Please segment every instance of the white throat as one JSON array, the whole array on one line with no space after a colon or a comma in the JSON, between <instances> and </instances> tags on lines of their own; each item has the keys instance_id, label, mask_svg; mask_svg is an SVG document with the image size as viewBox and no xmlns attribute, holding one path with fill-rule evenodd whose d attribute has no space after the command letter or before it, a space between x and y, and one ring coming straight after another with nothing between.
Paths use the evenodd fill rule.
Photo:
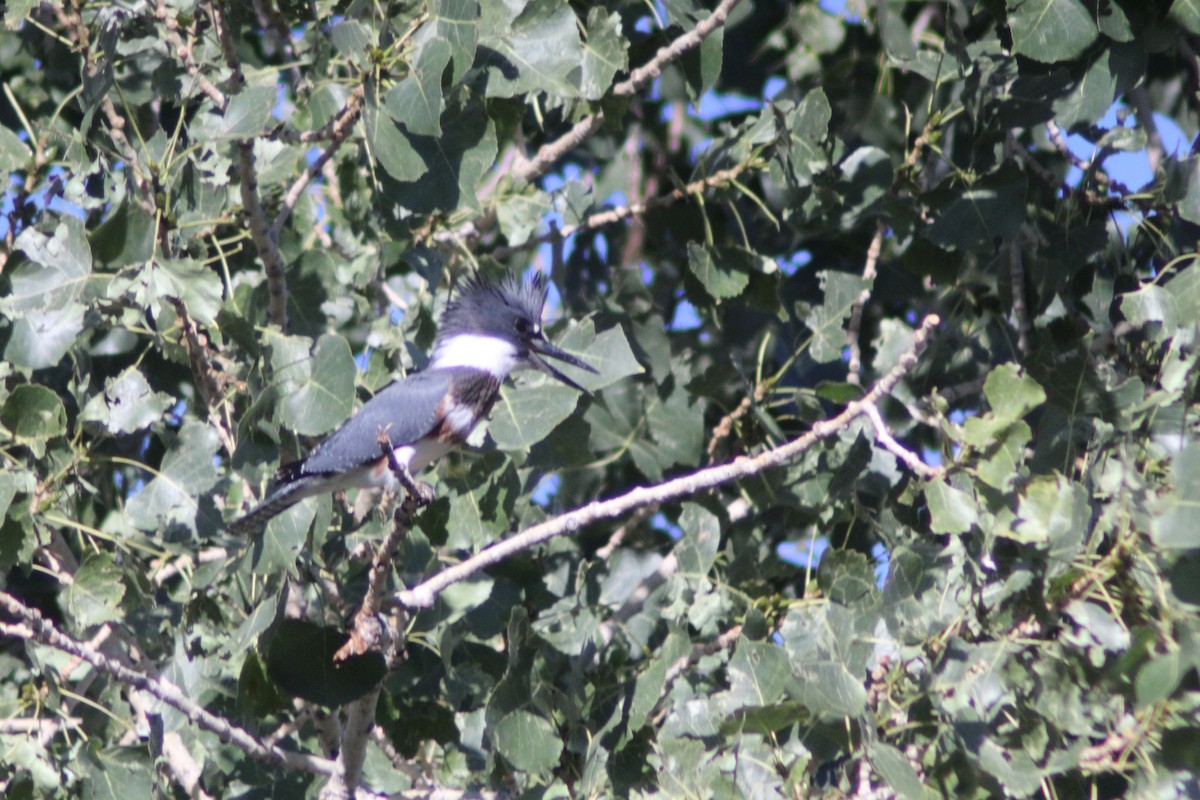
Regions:
<instances>
[{"instance_id":1,"label":"white throat","mask_svg":"<svg viewBox=\"0 0 1200 800\"><path fill-rule=\"evenodd\" d=\"M518 364L518 349L510 342L494 336L475 334L456 334L439 343L433 353L429 368L467 367L488 372L503 381Z\"/></svg>"}]
</instances>

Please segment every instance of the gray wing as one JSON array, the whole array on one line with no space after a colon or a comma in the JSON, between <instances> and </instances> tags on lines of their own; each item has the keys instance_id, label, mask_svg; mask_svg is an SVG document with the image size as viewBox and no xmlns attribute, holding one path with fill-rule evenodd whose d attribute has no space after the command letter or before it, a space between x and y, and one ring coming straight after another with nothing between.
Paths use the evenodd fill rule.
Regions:
<instances>
[{"instance_id":1,"label":"gray wing","mask_svg":"<svg viewBox=\"0 0 1200 800\"><path fill-rule=\"evenodd\" d=\"M433 370L412 375L389 385L371 399L341 427L319 444L308 457L294 468L294 475L337 474L375 461L382 456L379 438L381 431L386 431L393 448L415 442L430 433L439 420L439 406L449 390L451 376L447 370Z\"/></svg>"}]
</instances>

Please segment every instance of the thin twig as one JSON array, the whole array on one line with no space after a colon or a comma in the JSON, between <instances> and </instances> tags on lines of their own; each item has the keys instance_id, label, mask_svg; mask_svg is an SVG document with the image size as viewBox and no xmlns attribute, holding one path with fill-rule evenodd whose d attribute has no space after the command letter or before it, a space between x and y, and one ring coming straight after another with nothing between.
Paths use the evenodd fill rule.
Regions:
<instances>
[{"instance_id":1,"label":"thin twig","mask_svg":"<svg viewBox=\"0 0 1200 800\"><path fill-rule=\"evenodd\" d=\"M731 10L739 4L740 0L722 0L709 17L701 21L691 30L683 34L659 50L651 60L631 73L628 79L615 85L610 93L616 97L629 97L635 95L661 74L663 69L697 47L714 31L724 25ZM604 124L604 111L599 111L575 124L569 131L558 139L539 148L537 155L531 159L519 158L512 171L513 177L520 181L531 181L545 174L563 156L583 143Z\"/></svg>"},{"instance_id":2,"label":"thin twig","mask_svg":"<svg viewBox=\"0 0 1200 800\"><path fill-rule=\"evenodd\" d=\"M656 703L660 702L668 696L673 683L689 669L702 659L733 647L740 638L742 630L742 625L735 625L711 641L696 645L688 654L678 659L670 666L665 674L663 685ZM658 724L668 711L665 707L656 714L654 722Z\"/></svg>"},{"instance_id":3,"label":"thin twig","mask_svg":"<svg viewBox=\"0 0 1200 800\"><path fill-rule=\"evenodd\" d=\"M856 300L852 308L847 330L847 343L850 355L849 359L847 381L856 385L860 385L862 372L860 337L863 312L866 303L869 299L877 272L877 265L887 227L883 219L878 219L876 229L867 251L862 277L867 285Z\"/></svg>"},{"instance_id":4,"label":"thin twig","mask_svg":"<svg viewBox=\"0 0 1200 800\"><path fill-rule=\"evenodd\" d=\"M181 60L189 76L196 81L196 85L210 98L218 109L225 110L227 102L227 96L202 74L193 54L194 42L190 40L185 42L179 32L178 19L168 10L165 0L156 0L155 17L166 27L165 42L170 52Z\"/></svg>"},{"instance_id":5,"label":"thin twig","mask_svg":"<svg viewBox=\"0 0 1200 800\"><path fill-rule=\"evenodd\" d=\"M940 478L945 471L940 468L931 467L923 462L920 458L897 442L891 434L875 404L870 404L865 411L876 431L876 437L886 450L898 458L912 471L926 479Z\"/></svg>"},{"instance_id":6,"label":"thin twig","mask_svg":"<svg viewBox=\"0 0 1200 800\"><path fill-rule=\"evenodd\" d=\"M0 734L29 734L33 733L44 734L48 733L53 734L68 728L77 728L83 723L80 717L67 717L40 719L12 719L0 720Z\"/></svg>"},{"instance_id":7,"label":"thin twig","mask_svg":"<svg viewBox=\"0 0 1200 800\"><path fill-rule=\"evenodd\" d=\"M120 156L126 162L126 171L136 191L137 203L152 217L157 214L154 187L143 173L138 154L125 133L126 121L117 110L110 95L106 92L99 100L99 107L109 127L109 134ZM90 79L96 80L102 72L102 68L91 49L89 30L83 20L78 0L67 0L61 7L56 4L50 4L61 24L79 49L84 65L84 71Z\"/></svg>"},{"instance_id":8,"label":"thin twig","mask_svg":"<svg viewBox=\"0 0 1200 800\"><path fill-rule=\"evenodd\" d=\"M1026 303L1025 282L1021 237L1017 235L1008 245L1009 262L1012 298L1012 309L1016 324L1018 335L1018 351L1023 355L1028 355L1030 347L1030 336L1032 328Z\"/></svg>"},{"instance_id":9,"label":"thin twig","mask_svg":"<svg viewBox=\"0 0 1200 800\"><path fill-rule=\"evenodd\" d=\"M325 166L346 141L361 112L365 96L365 88L363 84L359 84L352 93L346 104L336 117L330 121L332 127L329 143L318 156L293 183L284 196L280 210L270 228L270 234L273 241L277 241L284 225L291 214L303 191L311 181L320 174Z\"/></svg>"},{"instance_id":10,"label":"thin twig","mask_svg":"<svg viewBox=\"0 0 1200 800\"><path fill-rule=\"evenodd\" d=\"M648 210L669 205L689 197L699 196L711 188L723 188L733 184L742 173L752 165L749 161L727 169L720 170L708 176L642 202L637 202L627 206L619 206L590 215L578 224L565 226L556 232L551 231L518 244L499 248L491 253L494 258L502 260L520 252L526 251L552 241L557 236L565 239L578 233L592 230L630 218L644 215Z\"/></svg>"},{"instance_id":11,"label":"thin twig","mask_svg":"<svg viewBox=\"0 0 1200 800\"><path fill-rule=\"evenodd\" d=\"M1165 149L1162 137L1154 118L1153 108L1144 82L1132 89L1127 95L1134 107L1136 121L1146 134L1147 141L1146 152L1152 174L1157 174L1159 165L1165 154Z\"/></svg>"},{"instance_id":12,"label":"thin twig","mask_svg":"<svg viewBox=\"0 0 1200 800\"><path fill-rule=\"evenodd\" d=\"M286 333L288 294L285 265L276 240L272 235L264 210L260 203L252 142L239 142L236 147L238 159L239 187L251 237L262 260L268 288L268 320Z\"/></svg>"},{"instance_id":13,"label":"thin twig","mask_svg":"<svg viewBox=\"0 0 1200 800\"><path fill-rule=\"evenodd\" d=\"M265 763L322 776L334 774L334 762L308 755L267 746L247 731L208 711L185 695L182 689L164 678L153 678L123 665L59 631L53 623L6 592L0 592L0 608L22 620L24 624L0 623L0 633L18 638L37 642L77 657L97 670L114 678L129 687L146 692L186 716L193 724L216 735L222 742L236 746L249 756Z\"/></svg>"},{"instance_id":14,"label":"thin twig","mask_svg":"<svg viewBox=\"0 0 1200 800\"><path fill-rule=\"evenodd\" d=\"M914 334L912 349L901 358L900 363L859 400L853 401L837 416L814 424L808 432L794 440L753 457L741 456L730 463L702 469L694 473L649 487L639 487L621 496L604 501L597 501L532 527L523 532L496 543L472 557L431 577L412 589L397 593L391 600L407 608L428 608L445 588L504 561L511 556L557 536L576 532L583 527L601 520L615 518L641 507L699 493L736 480L752 476L785 463L819 442L845 430L854 419L866 413L867 405L876 403L896 386L915 365L933 330L940 321L936 315L929 315Z\"/></svg>"},{"instance_id":15,"label":"thin twig","mask_svg":"<svg viewBox=\"0 0 1200 800\"><path fill-rule=\"evenodd\" d=\"M207 339L199 330L182 300L174 299L173 304L183 330L183 343L197 388L206 408L209 423L217 434L227 454L232 456L237 446L231 433L233 425L227 401L210 356Z\"/></svg>"}]
</instances>

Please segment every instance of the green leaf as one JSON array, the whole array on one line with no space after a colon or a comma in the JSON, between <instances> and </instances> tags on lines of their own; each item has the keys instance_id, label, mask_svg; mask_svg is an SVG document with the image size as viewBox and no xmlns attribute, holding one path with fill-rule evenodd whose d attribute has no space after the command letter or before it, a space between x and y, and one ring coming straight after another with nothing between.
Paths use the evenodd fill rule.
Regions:
<instances>
[{"instance_id":1,"label":"green leaf","mask_svg":"<svg viewBox=\"0 0 1200 800\"><path fill-rule=\"evenodd\" d=\"M326 334L318 340L310 356L308 352L309 340L305 337L286 337L272 332L268 334L273 372L280 395L280 417L284 424L303 435L314 436L326 433L343 423L353 411L356 366L348 344L343 337Z\"/></svg>"},{"instance_id":2,"label":"green leaf","mask_svg":"<svg viewBox=\"0 0 1200 800\"><path fill-rule=\"evenodd\" d=\"M343 19L331 27L328 35L332 43L339 53L358 69L362 69L370 63L370 50L376 46L376 35L358 20Z\"/></svg>"},{"instance_id":3,"label":"green leaf","mask_svg":"<svg viewBox=\"0 0 1200 800\"><path fill-rule=\"evenodd\" d=\"M614 12L608 15L602 7L592 7L588 13L586 28L586 40L583 46L580 88L584 97L590 100L600 100L612 84L615 75L628 68L627 41L622 35L620 15Z\"/></svg>"},{"instance_id":4,"label":"green leaf","mask_svg":"<svg viewBox=\"0 0 1200 800\"><path fill-rule=\"evenodd\" d=\"M579 95L580 68L583 52L575 12L562 0L530 0L523 8L504 3L483 3L480 24L480 50L488 53L486 64L486 96L490 98L507 98L526 93L544 93L565 98L573 98Z\"/></svg>"},{"instance_id":5,"label":"green leaf","mask_svg":"<svg viewBox=\"0 0 1200 800\"><path fill-rule=\"evenodd\" d=\"M65 593L66 608L74 622L80 629L118 620L122 615L120 605L125 593L122 570L115 564L112 554L100 552L89 555L80 566Z\"/></svg>"},{"instance_id":6,"label":"green leaf","mask_svg":"<svg viewBox=\"0 0 1200 800\"><path fill-rule=\"evenodd\" d=\"M175 525L181 525L195 533L200 508L199 499L217 483L218 475L212 459L220 447L216 432L208 426L189 418L184 424L174 444L163 458L161 465L150 481L127 501L126 512L128 520L141 530L162 532Z\"/></svg>"},{"instance_id":7,"label":"green leaf","mask_svg":"<svg viewBox=\"0 0 1200 800\"><path fill-rule=\"evenodd\" d=\"M1156 322L1162 324L1167 330L1172 331L1183 325L1190 325L1200 313L1200 269L1192 268L1179 272L1164 286L1154 283L1147 284L1138 290L1121 296L1121 309L1131 323L1138 326Z\"/></svg>"},{"instance_id":8,"label":"green leaf","mask_svg":"<svg viewBox=\"0 0 1200 800\"><path fill-rule=\"evenodd\" d=\"M447 43L451 47L452 71L449 85L455 85L460 82L474 63L477 47L480 4L474 0L434 0L427 5L430 18L429 30L432 37Z\"/></svg>"},{"instance_id":9,"label":"green leaf","mask_svg":"<svg viewBox=\"0 0 1200 800\"><path fill-rule=\"evenodd\" d=\"M10 128L0 125L0 172L10 173L27 168L32 157L32 151Z\"/></svg>"},{"instance_id":10,"label":"green leaf","mask_svg":"<svg viewBox=\"0 0 1200 800\"><path fill-rule=\"evenodd\" d=\"M365 695L379 685L388 672L382 653L372 651L335 662L335 655L350 637L333 627L317 625L304 620L286 619L280 621L272 633L266 654L267 672L272 681L286 693L328 708L337 708Z\"/></svg>"},{"instance_id":11,"label":"green leaf","mask_svg":"<svg viewBox=\"0 0 1200 800\"><path fill-rule=\"evenodd\" d=\"M725 26L718 26L708 36L704 37L699 46L685 53L680 61L685 76L689 99L696 102L708 91L713 88L720 76L723 63ZM700 18L708 15L699 13Z\"/></svg>"},{"instance_id":12,"label":"green leaf","mask_svg":"<svg viewBox=\"0 0 1200 800\"><path fill-rule=\"evenodd\" d=\"M1161 513L1152 520L1151 527L1152 539L1159 548L1200 548L1200 525L1196 524L1200 516L1200 444L1192 443L1174 456L1171 470L1173 482L1172 490L1162 500Z\"/></svg>"},{"instance_id":13,"label":"green leaf","mask_svg":"<svg viewBox=\"0 0 1200 800\"><path fill-rule=\"evenodd\" d=\"M1098 30L1090 12L1077 0L1007 0L1009 26L1012 34L1014 52L1044 62L1057 62L1070 60L1080 55L1098 37Z\"/></svg>"},{"instance_id":14,"label":"green leaf","mask_svg":"<svg viewBox=\"0 0 1200 800\"><path fill-rule=\"evenodd\" d=\"M494 162L498 148L495 126L481 105L472 102L464 106L452 106L445 111L442 118L443 135L439 137L410 136L409 140L416 155L427 169L417 179L392 173L401 183L389 191L389 199L409 211L418 213L451 212L460 208L479 210L476 191L482 178ZM411 159L405 158L406 166Z\"/></svg>"},{"instance_id":15,"label":"green leaf","mask_svg":"<svg viewBox=\"0 0 1200 800\"><path fill-rule=\"evenodd\" d=\"M863 553L844 549L831 550L823 555L817 571L817 579L822 592L833 602L847 606L860 606L874 601L878 593L874 568Z\"/></svg>"},{"instance_id":16,"label":"green leaf","mask_svg":"<svg viewBox=\"0 0 1200 800\"><path fill-rule=\"evenodd\" d=\"M308 540L308 533L315 519L324 518L327 522L330 514L328 498L309 498L277 515L268 522L262 534L253 541L250 560L253 572L258 575L297 574L296 561Z\"/></svg>"},{"instance_id":17,"label":"green leaf","mask_svg":"<svg viewBox=\"0 0 1200 800\"><path fill-rule=\"evenodd\" d=\"M655 658L637 676L630 704L627 728L631 734L636 734L646 723L662 696L667 671L678 659L685 656L690 649L690 641L677 630L672 630L668 635L660 651L660 656ZM635 578L634 586L639 579Z\"/></svg>"},{"instance_id":18,"label":"green leaf","mask_svg":"<svg viewBox=\"0 0 1200 800\"><path fill-rule=\"evenodd\" d=\"M511 194L501 199L496 208L496 212L502 233L510 244L516 246L528 241L538 228L546 216L552 209L552 202L549 195L532 187L527 187L523 192Z\"/></svg>"},{"instance_id":19,"label":"green leaf","mask_svg":"<svg viewBox=\"0 0 1200 800\"><path fill-rule=\"evenodd\" d=\"M936 210L935 220L928 233L930 239L939 246L948 249L971 250L992 253L997 241L1008 242L1016 236L1025 218L1024 198L1027 190L1024 172L1014 166L1004 168L984 177L965 191L954 191L955 199L944 208Z\"/></svg>"},{"instance_id":20,"label":"green leaf","mask_svg":"<svg viewBox=\"0 0 1200 800\"><path fill-rule=\"evenodd\" d=\"M916 772L906 757L895 747L887 743L876 741L869 746L868 755L871 764L900 800L921 800L924 796L922 784Z\"/></svg>"},{"instance_id":21,"label":"green leaf","mask_svg":"<svg viewBox=\"0 0 1200 800\"><path fill-rule=\"evenodd\" d=\"M129 434L149 426L160 419L165 411L174 404L174 397L153 390L140 370L129 369L116 378L108 378L103 392L92 397L85 406L81 415L83 421L97 423L113 434Z\"/></svg>"},{"instance_id":22,"label":"green leaf","mask_svg":"<svg viewBox=\"0 0 1200 800\"><path fill-rule=\"evenodd\" d=\"M684 504L679 523L684 536L676 546L679 573L689 577L697 577L706 576L715 562L721 537L721 522L716 516L700 505L690 502Z\"/></svg>"},{"instance_id":23,"label":"green leaf","mask_svg":"<svg viewBox=\"0 0 1200 800\"><path fill-rule=\"evenodd\" d=\"M545 719L523 710L517 710L503 717L489 732L489 737L497 751L516 769L536 773L547 773L558 765L562 750L562 743L552 725Z\"/></svg>"},{"instance_id":24,"label":"green leaf","mask_svg":"<svg viewBox=\"0 0 1200 800\"><path fill-rule=\"evenodd\" d=\"M730 688L729 693L730 711L750 706L755 707L773 706L783 699L787 685L792 677L792 668L787 652L778 644L767 642L757 642L741 639L728 667Z\"/></svg>"},{"instance_id":25,"label":"green leaf","mask_svg":"<svg viewBox=\"0 0 1200 800\"><path fill-rule=\"evenodd\" d=\"M501 450L523 451L542 440L574 411L580 399L579 393L548 376L539 376L513 387L504 386L487 431ZM566 366L562 368L584 388L596 392L626 377L643 372L633 354L623 330L617 325L595 336L592 320L571 325L558 344L563 349L578 356L596 369L599 374L588 373Z\"/></svg>"},{"instance_id":26,"label":"green leaf","mask_svg":"<svg viewBox=\"0 0 1200 800\"><path fill-rule=\"evenodd\" d=\"M224 113L220 114L215 111L200 115L205 121L199 138L211 139L219 141L239 140L259 135L266 129L277 100L278 88L272 85L246 87L242 92L230 97ZM193 123L192 130L195 135L197 125Z\"/></svg>"},{"instance_id":27,"label":"green leaf","mask_svg":"<svg viewBox=\"0 0 1200 800\"><path fill-rule=\"evenodd\" d=\"M6 763L28 775L38 793L34 794L27 783L23 788L15 775L11 782L6 797L12 800L20 800L54 796L62 788L63 775L41 741L41 737L24 733L12 735L0 735L0 748L3 748ZM21 787L27 791L21 792Z\"/></svg>"},{"instance_id":28,"label":"green leaf","mask_svg":"<svg viewBox=\"0 0 1200 800\"><path fill-rule=\"evenodd\" d=\"M190 315L201 324L212 324L221 308L223 290L221 279L217 272L194 259L164 259L155 261L152 268L156 281L154 296L147 296L147 303L155 304L159 296L163 295L182 301Z\"/></svg>"},{"instance_id":29,"label":"green leaf","mask_svg":"<svg viewBox=\"0 0 1200 800\"><path fill-rule=\"evenodd\" d=\"M1144 708L1159 703L1172 695L1176 691L1186 672L1192 665L1184 663L1181 652L1177 648L1173 648L1166 653L1155 657L1143 664L1135 676L1134 687L1138 708Z\"/></svg>"},{"instance_id":30,"label":"green leaf","mask_svg":"<svg viewBox=\"0 0 1200 800\"><path fill-rule=\"evenodd\" d=\"M574 412L581 395L575 390L556 382L542 381L533 386L504 387L488 427L488 432L501 450L512 451L524 451L543 439Z\"/></svg>"},{"instance_id":31,"label":"green leaf","mask_svg":"<svg viewBox=\"0 0 1200 800\"><path fill-rule=\"evenodd\" d=\"M890 156L878 147L861 147L851 153L838 166L841 173L837 188L841 201L839 224L844 229L851 229L872 219L879 213L880 204L888 194L894 181L894 173Z\"/></svg>"},{"instance_id":32,"label":"green leaf","mask_svg":"<svg viewBox=\"0 0 1200 800\"><path fill-rule=\"evenodd\" d=\"M76 343L77 339L84 329L85 309L82 305L67 303L63 307L50 310L24 312L13 324L12 333L4 352L4 357L18 367L33 370L55 367Z\"/></svg>"},{"instance_id":33,"label":"green leaf","mask_svg":"<svg viewBox=\"0 0 1200 800\"><path fill-rule=\"evenodd\" d=\"M816 362L825 363L839 359L846 344L846 335L843 324L863 292L870 289L872 284L859 276L843 272L826 271L818 273L824 293L822 305L814 309L804 321L813 333L809 354Z\"/></svg>"},{"instance_id":34,"label":"green leaf","mask_svg":"<svg viewBox=\"0 0 1200 800\"><path fill-rule=\"evenodd\" d=\"M20 384L14 388L0 409L0 420L18 445L28 446L37 458L41 458L45 452L45 444L49 439L67 434L66 412L61 400L56 393L45 387L32 384Z\"/></svg>"},{"instance_id":35,"label":"green leaf","mask_svg":"<svg viewBox=\"0 0 1200 800\"><path fill-rule=\"evenodd\" d=\"M33 227L26 228L15 240L13 247L26 255L29 260L11 271L11 292L0 300L0 312L14 320L11 336L5 349L5 357L18 366L33 370L55 366L73 345L84 327L84 303L94 297L101 282L93 282L91 254L81 222L72 216L63 217L52 236L46 236Z\"/></svg>"},{"instance_id":36,"label":"green leaf","mask_svg":"<svg viewBox=\"0 0 1200 800\"><path fill-rule=\"evenodd\" d=\"M365 104L362 123L369 153L395 181L409 182L419 180L429 169L426 161L388 113L378 105L372 92Z\"/></svg>"},{"instance_id":37,"label":"green leaf","mask_svg":"<svg viewBox=\"0 0 1200 800\"><path fill-rule=\"evenodd\" d=\"M1175 22L1192 34L1200 33L1200 3L1195 0L1175 0L1170 6L1167 16L1171 20Z\"/></svg>"},{"instance_id":38,"label":"green leaf","mask_svg":"<svg viewBox=\"0 0 1200 800\"><path fill-rule=\"evenodd\" d=\"M730 267L729 262L718 249L693 242L688 242L688 260L691 271L704 287L708 294L719 302L740 295L749 284L750 276L742 270Z\"/></svg>"},{"instance_id":39,"label":"green leaf","mask_svg":"<svg viewBox=\"0 0 1200 800\"><path fill-rule=\"evenodd\" d=\"M866 701L866 692L862 680L851 674L842 664L827 662L794 664L796 675L789 687L790 695L818 716L839 718L848 716L855 717L863 712Z\"/></svg>"},{"instance_id":40,"label":"green leaf","mask_svg":"<svg viewBox=\"0 0 1200 800\"><path fill-rule=\"evenodd\" d=\"M451 58L451 49L449 43L439 40L431 40L425 44L417 56L409 74L388 92L385 98L386 108L392 119L401 124L411 133L426 136L442 136L440 120L442 102L442 76Z\"/></svg>"},{"instance_id":41,"label":"green leaf","mask_svg":"<svg viewBox=\"0 0 1200 800\"><path fill-rule=\"evenodd\" d=\"M792 178L798 186L809 186L813 177L829 168L829 157L824 148L824 144L828 137L829 124L832 118L832 110L826 94L819 88L808 92L798 106L786 115L786 129L790 145L788 156Z\"/></svg>"},{"instance_id":42,"label":"green leaf","mask_svg":"<svg viewBox=\"0 0 1200 800\"><path fill-rule=\"evenodd\" d=\"M939 479L926 482L924 491L931 517L931 528L935 533L946 534L960 534L968 532L978 520L978 516L975 504L965 492L953 487L943 480Z\"/></svg>"},{"instance_id":43,"label":"green leaf","mask_svg":"<svg viewBox=\"0 0 1200 800\"><path fill-rule=\"evenodd\" d=\"M80 774L80 781L86 788L82 796L87 800L129 800L136 797L143 798L154 797L156 784L153 761L143 747L80 748L85 753L79 760L77 769Z\"/></svg>"},{"instance_id":44,"label":"green leaf","mask_svg":"<svg viewBox=\"0 0 1200 800\"><path fill-rule=\"evenodd\" d=\"M971 446L987 451L1003 439L1008 429L1046 401L1046 393L1039 383L1012 363L999 365L989 373L984 385L984 393L992 409L984 416L968 418L963 425L963 441Z\"/></svg>"},{"instance_id":45,"label":"green leaf","mask_svg":"<svg viewBox=\"0 0 1200 800\"><path fill-rule=\"evenodd\" d=\"M1087 492L1082 486L1056 474L1036 476L1027 486L1019 501L1018 518L1014 536L998 528L998 533L1025 543L1045 544L1061 570L1079 553L1088 529L1089 506Z\"/></svg>"}]
</instances>

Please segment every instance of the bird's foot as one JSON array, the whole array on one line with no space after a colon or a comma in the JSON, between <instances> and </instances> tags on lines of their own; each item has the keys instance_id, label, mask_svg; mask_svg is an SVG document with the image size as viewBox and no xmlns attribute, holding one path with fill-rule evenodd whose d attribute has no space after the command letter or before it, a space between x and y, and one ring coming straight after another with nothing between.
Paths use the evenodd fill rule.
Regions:
<instances>
[{"instance_id":1,"label":"bird's foot","mask_svg":"<svg viewBox=\"0 0 1200 800\"><path fill-rule=\"evenodd\" d=\"M434 501L434 491L432 486L428 483L415 480L405 464L400 463L396 457L390 441L384 431L380 436L380 445L385 454L389 468L396 479L405 490L408 498L419 507L426 507Z\"/></svg>"}]
</instances>

